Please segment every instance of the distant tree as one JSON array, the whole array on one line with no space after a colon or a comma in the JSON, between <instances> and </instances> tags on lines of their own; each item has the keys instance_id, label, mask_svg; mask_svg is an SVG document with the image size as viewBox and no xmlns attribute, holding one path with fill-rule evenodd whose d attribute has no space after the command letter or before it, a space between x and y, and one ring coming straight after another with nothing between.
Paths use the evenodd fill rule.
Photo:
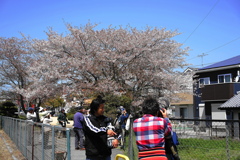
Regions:
<instances>
[{"instance_id":1,"label":"distant tree","mask_svg":"<svg viewBox=\"0 0 240 160\"><path fill-rule=\"evenodd\" d=\"M73 101L75 97L76 100L83 100L84 98L84 97L81 93L71 92L73 93L68 93L70 94L66 95L66 101L69 102Z\"/></svg>"},{"instance_id":2,"label":"distant tree","mask_svg":"<svg viewBox=\"0 0 240 160\"><path fill-rule=\"evenodd\" d=\"M132 100L131 97L124 95L118 96L120 95L106 94L104 98L106 100L105 107L105 113L107 116L112 118L115 119L117 115L117 110L118 112L117 108L121 106L122 106L128 111L130 111L131 104Z\"/></svg>"},{"instance_id":3,"label":"distant tree","mask_svg":"<svg viewBox=\"0 0 240 160\"><path fill-rule=\"evenodd\" d=\"M55 98L52 98L48 99L45 101L43 106L48 107L49 106L55 108L61 107L65 106L65 103L63 99L59 97Z\"/></svg>"},{"instance_id":4,"label":"distant tree","mask_svg":"<svg viewBox=\"0 0 240 160\"><path fill-rule=\"evenodd\" d=\"M126 95L115 95L111 93L105 93L105 95L102 95L100 93L96 93L88 96L90 96L90 99L94 99L97 98L98 95L100 95L102 96L105 101L105 115L114 119L115 118L117 113L117 109L119 106L123 106L129 111L131 106L132 98L130 96ZM85 106L84 105L85 109L89 109L89 106Z\"/></svg>"},{"instance_id":5,"label":"distant tree","mask_svg":"<svg viewBox=\"0 0 240 160\"><path fill-rule=\"evenodd\" d=\"M9 101L5 101L5 102L0 103L0 115L4 116L13 117L17 117L17 114L14 113L18 111L18 110L15 104Z\"/></svg>"}]
</instances>

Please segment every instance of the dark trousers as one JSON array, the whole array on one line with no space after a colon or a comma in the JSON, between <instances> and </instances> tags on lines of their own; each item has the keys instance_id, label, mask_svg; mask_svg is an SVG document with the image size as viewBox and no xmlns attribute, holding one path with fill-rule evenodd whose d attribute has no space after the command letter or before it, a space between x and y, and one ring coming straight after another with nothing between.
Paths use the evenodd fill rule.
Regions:
<instances>
[{"instance_id":1,"label":"dark trousers","mask_svg":"<svg viewBox=\"0 0 240 160\"><path fill-rule=\"evenodd\" d=\"M62 130L59 130L58 133L58 138L64 137L65 139L66 137L66 122L63 122L59 121L59 123L62 127Z\"/></svg>"},{"instance_id":2,"label":"dark trousers","mask_svg":"<svg viewBox=\"0 0 240 160\"><path fill-rule=\"evenodd\" d=\"M107 156L109 157L101 158L97 158L99 157L93 158L88 158L87 156L86 160L111 160L111 156Z\"/></svg>"},{"instance_id":3,"label":"dark trousers","mask_svg":"<svg viewBox=\"0 0 240 160\"><path fill-rule=\"evenodd\" d=\"M74 130L75 136L75 148L80 148L78 147L83 148L84 148L84 134L83 129L77 128L72 129Z\"/></svg>"},{"instance_id":4,"label":"dark trousers","mask_svg":"<svg viewBox=\"0 0 240 160\"><path fill-rule=\"evenodd\" d=\"M48 145L49 137L51 133L51 131L44 131L44 148L46 149Z\"/></svg>"}]
</instances>

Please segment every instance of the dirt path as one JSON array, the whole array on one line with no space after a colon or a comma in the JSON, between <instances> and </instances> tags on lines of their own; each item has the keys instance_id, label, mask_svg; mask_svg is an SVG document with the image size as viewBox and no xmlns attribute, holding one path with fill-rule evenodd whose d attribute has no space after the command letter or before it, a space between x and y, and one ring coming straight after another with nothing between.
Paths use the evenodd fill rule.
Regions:
<instances>
[{"instance_id":1,"label":"dirt path","mask_svg":"<svg viewBox=\"0 0 240 160\"><path fill-rule=\"evenodd\" d=\"M0 130L0 160L26 160L26 159L18 149L17 147L12 141L8 135L2 130ZM51 124L52 125L58 125L57 118L58 117L52 117L53 121ZM67 124L67 127L72 128L73 122L74 121L70 121L69 120L70 124Z\"/></svg>"},{"instance_id":2,"label":"dirt path","mask_svg":"<svg viewBox=\"0 0 240 160\"><path fill-rule=\"evenodd\" d=\"M26 160L26 159L22 154L17 148L15 144L11 141L10 137L8 137L8 135L2 130L0 130L0 159L3 160Z\"/></svg>"},{"instance_id":3,"label":"dirt path","mask_svg":"<svg viewBox=\"0 0 240 160\"><path fill-rule=\"evenodd\" d=\"M59 125L58 120L57 122L57 117L51 117L53 121L54 122L49 123L52 125ZM67 124L66 127L68 128L72 128L73 126L73 121L71 120L69 120L70 124Z\"/></svg>"}]
</instances>

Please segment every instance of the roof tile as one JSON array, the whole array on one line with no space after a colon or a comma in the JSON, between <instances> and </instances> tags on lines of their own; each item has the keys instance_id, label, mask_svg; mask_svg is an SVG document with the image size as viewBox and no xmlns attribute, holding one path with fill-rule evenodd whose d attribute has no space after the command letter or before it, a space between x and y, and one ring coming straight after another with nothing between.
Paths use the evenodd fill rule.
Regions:
<instances>
[{"instance_id":1,"label":"roof tile","mask_svg":"<svg viewBox=\"0 0 240 160\"><path fill-rule=\"evenodd\" d=\"M223 61L218 62L213 64L199 69L199 70L203 70L208 69L221 67L235 65L240 64L240 55L238 56L236 56Z\"/></svg>"}]
</instances>

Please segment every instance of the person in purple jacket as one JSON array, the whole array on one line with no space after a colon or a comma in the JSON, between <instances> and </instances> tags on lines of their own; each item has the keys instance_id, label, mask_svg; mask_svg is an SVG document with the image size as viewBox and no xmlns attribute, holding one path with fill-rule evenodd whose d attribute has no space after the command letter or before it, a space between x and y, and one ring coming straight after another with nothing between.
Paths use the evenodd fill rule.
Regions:
<instances>
[{"instance_id":1,"label":"person in purple jacket","mask_svg":"<svg viewBox=\"0 0 240 160\"><path fill-rule=\"evenodd\" d=\"M83 110L84 110L82 106L78 106L80 107L77 107L77 111L74 115L74 120L73 118L74 122L73 127L75 128L73 128L75 135L75 149L77 150L81 149L79 150L85 150L84 145L84 134L82 126L83 118L84 120Z\"/></svg>"}]
</instances>

